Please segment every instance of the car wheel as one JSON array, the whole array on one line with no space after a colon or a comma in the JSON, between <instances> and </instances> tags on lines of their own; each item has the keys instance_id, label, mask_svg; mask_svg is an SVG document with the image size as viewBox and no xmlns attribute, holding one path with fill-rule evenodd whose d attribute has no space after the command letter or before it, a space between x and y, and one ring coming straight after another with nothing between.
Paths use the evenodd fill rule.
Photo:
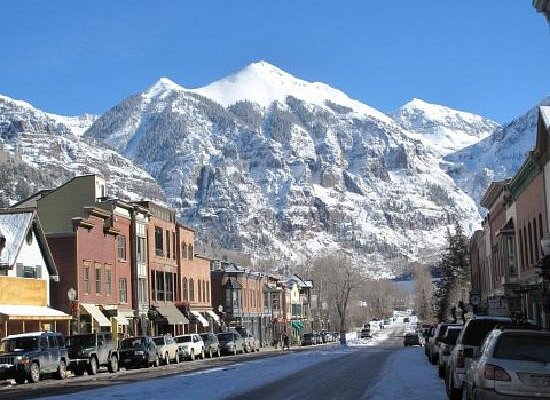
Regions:
<instances>
[{"instance_id":1,"label":"car wheel","mask_svg":"<svg viewBox=\"0 0 550 400\"><path fill-rule=\"evenodd\" d=\"M160 365L160 359L157 353L155 356L154 363L154 367L159 367Z\"/></svg>"},{"instance_id":2,"label":"car wheel","mask_svg":"<svg viewBox=\"0 0 550 400\"><path fill-rule=\"evenodd\" d=\"M165 353L164 360L165 361L163 361L165 365L169 365L170 363L170 359L168 353Z\"/></svg>"},{"instance_id":3,"label":"car wheel","mask_svg":"<svg viewBox=\"0 0 550 400\"><path fill-rule=\"evenodd\" d=\"M445 370L443 366L441 365L439 365L438 368L438 375L440 378L444 378L445 376Z\"/></svg>"},{"instance_id":4,"label":"car wheel","mask_svg":"<svg viewBox=\"0 0 550 400\"><path fill-rule=\"evenodd\" d=\"M111 356L110 359L108 367L109 372L112 373L117 373L119 370L118 356Z\"/></svg>"},{"instance_id":5,"label":"car wheel","mask_svg":"<svg viewBox=\"0 0 550 400\"><path fill-rule=\"evenodd\" d=\"M196 360L195 359L194 349L191 349L190 354L190 360L192 361Z\"/></svg>"},{"instance_id":6,"label":"car wheel","mask_svg":"<svg viewBox=\"0 0 550 400\"><path fill-rule=\"evenodd\" d=\"M218 347L217 356L217 357L221 357L221 352L219 348Z\"/></svg>"},{"instance_id":7,"label":"car wheel","mask_svg":"<svg viewBox=\"0 0 550 400\"><path fill-rule=\"evenodd\" d=\"M452 376L453 375L451 375L448 380L448 384L446 385L447 393L448 396L450 400L459 400L461 397L461 390L457 389L454 388L454 380Z\"/></svg>"},{"instance_id":8,"label":"car wheel","mask_svg":"<svg viewBox=\"0 0 550 400\"><path fill-rule=\"evenodd\" d=\"M201 359L203 359L204 361L205 357L205 351L203 347L201 354Z\"/></svg>"},{"instance_id":9,"label":"car wheel","mask_svg":"<svg viewBox=\"0 0 550 400\"><path fill-rule=\"evenodd\" d=\"M96 375L97 371L97 361L95 357L91 357L89 361L89 362L87 370L88 375Z\"/></svg>"},{"instance_id":10,"label":"car wheel","mask_svg":"<svg viewBox=\"0 0 550 400\"><path fill-rule=\"evenodd\" d=\"M181 363L182 359L181 361L180 353L178 352L176 352L175 361L176 365L177 364Z\"/></svg>"},{"instance_id":11,"label":"car wheel","mask_svg":"<svg viewBox=\"0 0 550 400\"><path fill-rule=\"evenodd\" d=\"M213 358L213 355L212 348L209 348L209 358Z\"/></svg>"},{"instance_id":12,"label":"car wheel","mask_svg":"<svg viewBox=\"0 0 550 400\"><path fill-rule=\"evenodd\" d=\"M29 382L32 383L36 383L40 381L40 368L38 364L39 363L32 363L30 368L30 372L28 378Z\"/></svg>"},{"instance_id":13,"label":"car wheel","mask_svg":"<svg viewBox=\"0 0 550 400\"><path fill-rule=\"evenodd\" d=\"M236 356L237 354L237 349L235 345L234 350L234 351L233 355Z\"/></svg>"},{"instance_id":14,"label":"car wheel","mask_svg":"<svg viewBox=\"0 0 550 400\"><path fill-rule=\"evenodd\" d=\"M66 377L66 364L64 360L60 360L60 361L57 372L57 379L62 380L64 380Z\"/></svg>"},{"instance_id":15,"label":"car wheel","mask_svg":"<svg viewBox=\"0 0 550 400\"><path fill-rule=\"evenodd\" d=\"M23 384L25 383L26 379L25 375L17 375L15 378L15 382L18 384Z\"/></svg>"}]
</instances>

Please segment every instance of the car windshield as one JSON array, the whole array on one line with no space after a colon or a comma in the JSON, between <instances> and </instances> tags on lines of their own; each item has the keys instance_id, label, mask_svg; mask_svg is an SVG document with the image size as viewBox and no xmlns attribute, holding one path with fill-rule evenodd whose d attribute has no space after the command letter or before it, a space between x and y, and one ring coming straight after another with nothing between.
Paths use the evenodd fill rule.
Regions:
<instances>
[{"instance_id":1,"label":"car windshield","mask_svg":"<svg viewBox=\"0 0 550 400\"><path fill-rule=\"evenodd\" d=\"M200 335L203 340L203 341L207 341L211 339L209 335L207 334L202 334Z\"/></svg>"},{"instance_id":2,"label":"car windshield","mask_svg":"<svg viewBox=\"0 0 550 400\"><path fill-rule=\"evenodd\" d=\"M177 343L185 343L193 341L190 335L186 335L184 336L179 336L174 338Z\"/></svg>"},{"instance_id":3,"label":"car windshield","mask_svg":"<svg viewBox=\"0 0 550 400\"><path fill-rule=\"evenodd\" d=\"M95 346L96 344L96 335L92 334L85 334L81 335L77 335L71 336L68 338L69 344L69 346L74 347L86 347Z\"/></svg>"},{"instance_id":4,"label":"car windshield","mask_svg":"<svg viewBox=\"0 0 550 400\"><path fill-rule=\"evenodd\" d=\"M487 334L493 329L498 326L506 325L506 321L499 320L485 319L473 319L475 320L470 320L467 326L464 331L462 339L462 343L465 345L475 346L479 346L482 341Z\"/></svg>"},{"instance_id":5,"label":"car windshield","mask_svg":"<svg viewBox=\"0 0 550 400\"><path fill-rule=\"evenodd\" d=\"M225 342L234 340L234 335L231 333L220 333L222 334L218 334L218 337L219 341L223 341Z\"/></svg>"},{"instance_id":6,"label":"car windshield","mask_svg":"<svg viewBox=\"0 0 550 400\"><path fill-rule=\"evenodd\" d=\"M164 345L165 343L164 337L153 337L153 340L156 345Z\"/></svg>"},{"instance_id":7,"label":"car windshield","mask_svg":"<svg viewBox=\"0 0 550 400\"><path fill-rule=\"evenodd\" d=\"M145 337L136 337L132 338L127 338L121 341L120 345L120 349L129 349L137 347L142 347L145 343Z\"/></svg>"},{"instance_id":8,"label":"car windshield","mask_svg":"<svg viewBox=\"0 0 550 400\"><path fill-rule=\"evenodd\" d=\"M5 339L0 342L0 353L4 353L16 351L33 350L38 349L38 341L39 337L24 337Z\"/></svg>"},{"instance_id":9,"label":"car windshield","mask_svg":"<svg viewBox=\"0 0 550 400\"><path fill-rule=\"evenodd\" d=\"M461 331L461 329L451 328L449 329L448 329L446 334L445 336L447 340L447 344L455 345L458 337Z\"/></svg>"},{"instance_id":10,"label":"car windshield","mask_svg":"<svg viewBox=\"0 0 550 400\"><path fill-rule=\"evenodd\" d=\"M495 358L534 361L544 363L550 363L550 336L544 335L512 334L503 334L499 339L495 347L493 355Z\"/></svg>"},{"instance_id":11,"label":"car windshield","mask_svg":"<svg viewBox=\"0 0 550 400\"><path fill-rule=\"evenodd\" d=\"M313 334L304 334L303 337L306 338L312 338L313 336Z\"/></svg>"}]
</instances>

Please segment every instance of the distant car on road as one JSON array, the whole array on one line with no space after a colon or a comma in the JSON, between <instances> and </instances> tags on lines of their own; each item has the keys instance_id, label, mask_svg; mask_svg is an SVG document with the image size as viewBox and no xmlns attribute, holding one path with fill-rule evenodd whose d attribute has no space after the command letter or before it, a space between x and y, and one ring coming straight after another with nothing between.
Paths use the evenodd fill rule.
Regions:
<instances>
[{"instance_id":1,"label":"distant car on road","mask_svg":"<svg viewBox=\"0 0 550 400\"><path fill-rule=\"evenodd\" d=\"M169 334L164 334L166 335L152 337L157 347L160 357L161 362L166 365L169 365L172 359L176 363L180 363L180 358L179 345L174 341L173 337Z\"/></svg>"},{"instance_id":2,"label":"distant car on road","mask_svg":"<svg viewBox=\"0 0 550 400\"><path fill-rule=\"evenodd\" d=\"M183 335L179 335L174 337L174 341L178 344L181 357L186 358L192 361L197 357L205 358L204 343L201 337L197 334L185 334Z\"/></svg>"},{"instance_id":3,"label":"distant car on road","mask_svg":"<svg viewBox=\"0 0 550 400\"><path fill-rule=\"evenodd\" d=\"M403 343L405 347L406 346L420 345L420 340L418 334L414 333L408 333L406 334L405 334Z\"/></svg>"},{"instance_id":4,"label":"distant car on road","mask_svg":"<svg viewBox=\"0 0 550 400\"><path fill-rule=\"evenodd\" d=\"M316 341L313 333L304 333L301 340L301 345L304 346L311 345L315 345L316 343Z\"/></svg>"}]
</instances>

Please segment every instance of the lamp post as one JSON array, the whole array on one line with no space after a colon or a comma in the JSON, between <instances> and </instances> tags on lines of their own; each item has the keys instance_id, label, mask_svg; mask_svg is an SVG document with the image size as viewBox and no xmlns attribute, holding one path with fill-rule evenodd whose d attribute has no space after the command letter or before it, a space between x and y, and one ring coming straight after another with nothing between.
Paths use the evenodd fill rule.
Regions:
<instances>
[{"instance_id":1,"label":"lamp post","mask_svg":"<svg viewBox=\"0 0 550 400\"><path fill-rule=\"evenodd\" d=\"M221 303L218 307L218 312L220 316L220 326L222 333L224 330L224 319L223 306Z\"/></svg>"}]
</instances>

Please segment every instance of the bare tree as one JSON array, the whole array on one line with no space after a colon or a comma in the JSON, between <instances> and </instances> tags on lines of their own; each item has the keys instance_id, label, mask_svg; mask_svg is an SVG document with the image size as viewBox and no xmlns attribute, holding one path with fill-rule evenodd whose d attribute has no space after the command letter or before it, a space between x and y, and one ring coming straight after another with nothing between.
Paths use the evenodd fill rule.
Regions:
<instances>
[{"instance_id":1,"label":"bare tree","mask_svg":"<svg viewBox=\"0 0 550 400\"><path fill-rule=\"evenodd\" d=\"M432 277L428 267L426 265L419 263L414 263L412 266L415 278L415 304L417 315L420 320L428 320L432 318L431 306L432 302L433 290Z\"/></svg>"}]
</instances>

